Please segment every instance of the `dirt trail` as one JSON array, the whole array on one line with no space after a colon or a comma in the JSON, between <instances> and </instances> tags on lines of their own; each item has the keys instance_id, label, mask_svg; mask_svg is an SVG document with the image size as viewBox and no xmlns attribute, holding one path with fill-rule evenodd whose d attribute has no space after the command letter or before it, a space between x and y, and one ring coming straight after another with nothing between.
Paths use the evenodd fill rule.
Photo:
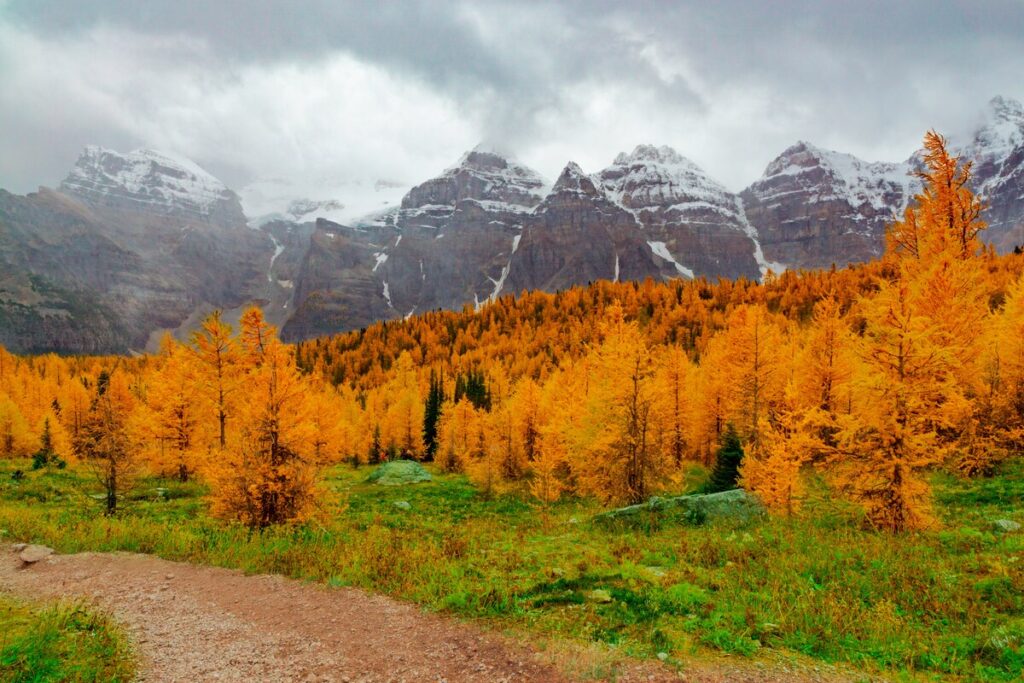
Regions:
<instances>
[{"instance_id":1,"label":"dirt trail","mask_svg":"<svg viewBox=\"0 0 1024 683\"><path fill-rule=\"evenodd\" d=\"M353 589L332 589L274 576L247 576L237 571L175 563L146 555L87 553L52 557L25 568L10 547L0 546L0 588L25 597L44 598L64 596L90 599L127 626L140 654L143 681L243 681L247 683L326 681L373 682L466 681L563 681L567 678L546 657L519 643L444 616L425 613L416 607ZM621 673L617 681L727 681L826 680L814 674L743 669L688 671L685 676L656 665L641 664ZM561 653L563 667L573 654Z\"/></svg>"}]
</instances>

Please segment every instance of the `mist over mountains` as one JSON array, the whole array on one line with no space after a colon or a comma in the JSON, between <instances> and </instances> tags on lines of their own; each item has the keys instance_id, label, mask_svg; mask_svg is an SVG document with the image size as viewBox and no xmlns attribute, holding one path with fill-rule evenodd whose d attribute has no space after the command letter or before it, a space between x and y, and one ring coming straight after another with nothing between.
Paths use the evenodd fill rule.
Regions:
<instances>
[{"instance_id":1,"label":"mist over mountains","mask_svg":"<svg viewBox=\"0 0 1024 683\"><path fill-rule=\"evenodd\" d=\"M88 353L152 350L163 330L183 337L206 312L219 307L230 316L255 301L291 340L362 327L376 320L400 318L437 308L479 307L503 295L527 289L556 290L599 279L758 278L770 269L840 266L877 257L883 249L885 225L900 215L919 189L916 154L901 162L869 162L801 140L781 152L754 183L735 194L674 148L643 144L618 155L607 167L590 173L569 161L556 179L548 179L506 154L484 145L465 153L453 167L412 187L377 177L356 183L323 183L313 196L303 196L286 177L232 189L190 160L165 151L143 150L125 153L88 146L59 187L19 196L0 189L0 342L14 351ZM975 189L986 199L987 240L1003 253L1024 242L1024 107L1017 101L996 96L988 103L982 125L952 141L955 150L975 163Z\"/></svg>"}]
</instances>

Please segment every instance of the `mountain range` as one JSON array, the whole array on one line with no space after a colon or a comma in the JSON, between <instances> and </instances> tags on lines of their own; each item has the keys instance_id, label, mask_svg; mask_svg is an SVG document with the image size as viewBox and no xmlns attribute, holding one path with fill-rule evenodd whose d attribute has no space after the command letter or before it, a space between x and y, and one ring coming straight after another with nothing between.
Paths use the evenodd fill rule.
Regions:
<instances>
[{"instance_id":1,"label":"mountain range","mask_svg":"<svg viewBox=\"0 0 1024 683\"><path fill-rule=\"evenodd\" d=\"M88 146L59 187L22 196L0 191L0 343L17 352L111 353L153 349L164 330L184 337L208 311L222 308L229 319L250 303L259 304L288 340L299 340L439 308L480 307L502 295L529 289L556 290L599 279L759 277L770 270L840 266L877 257L883 251L885 226L901 213L919 190L920 153L898 163L865 161L801 141L784 150L748 188L734 194L672 148L643 145L617 156L609 166L591 175L570 161L553 184L516 160L482 147L466 153L452 168L411 188L379 180L363 205L338 196L311 199L291 195L288 181L261 181L236 193L192 161L161 152L140 150L125 154ZM974 162L974 188L986 200L987 240L1002 252L1024 243L1024 106L998 96L987 104L984 121L969 136L953 140L954 150Z\"/></svg>"}]
</instances>

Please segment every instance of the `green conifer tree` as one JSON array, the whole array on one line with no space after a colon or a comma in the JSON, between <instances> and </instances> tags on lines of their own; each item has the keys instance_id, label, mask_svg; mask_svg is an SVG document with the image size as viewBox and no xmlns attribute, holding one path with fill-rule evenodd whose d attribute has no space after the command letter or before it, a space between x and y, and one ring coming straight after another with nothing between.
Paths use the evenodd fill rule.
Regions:
<instances>
[{"instance_id":1,"label":"green conifer tree","mask_svg":"<svg viewBox=\"0 0 1024 683\"><path fill-rule=\"evenodd\" d=\"M432 369L430 376L430 385L425 405L423 434L427 460L434 460L437 448L437 437L438 425L441 414L443 403L445 399L443 384L443 376L439 380Z\"/></svg>"},{"instance_id":2,"label":"green conifer tree","mask_svg":"<svg viewBox=\"0 0 1024 683\"><path fill-rule=\"evenodd\" d=\"M710 493L732 490L738 487L737 481L739 473L739 469L744 453L738 434L733 424L729 423L721 438L720 445L716 453L716 461L709 480L703 487L703 492Z\"/></svg>"},{"instance_id":3,"label":"green conifer tree","mask_svg":"<svg viewBox=\"0 0 1024 683\"><path fill-rule=\"evenodd\" d=\"M368 463L372 465L381 463L384 457L384 452L381 441L381 435L380 426L376 425L374 429L373 436L368 455Z\"/></svg>"}]
</instances>

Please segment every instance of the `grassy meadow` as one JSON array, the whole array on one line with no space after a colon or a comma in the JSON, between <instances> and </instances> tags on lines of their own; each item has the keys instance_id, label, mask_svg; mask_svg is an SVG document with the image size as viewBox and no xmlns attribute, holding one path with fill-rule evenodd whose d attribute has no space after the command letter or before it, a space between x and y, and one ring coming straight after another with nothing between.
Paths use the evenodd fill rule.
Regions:
<instances>
[{"instance_id":1,"label":"grassy meadow","mask_svg":"<svg viewBox=\"0 0 1024 683\"><path fill-rule=\"evenodd\" d=\"M25 603L0 593L0 680L12 683L62 682L67 683L126 683L135 679L135 661L127 638L109 618L83 605L60 602L44 605Z\"/></svg>"},{"instance_id":2,"label":"grassy meadow","mask_svg":"<svg viewBox=\"0 0 1024 683\"><path fill-rule=\"evenodd\" d=\"M799 519L770 518L746 524L711 523L694 525L648 519L610 529L590 521L600 509L594 502L565 501L546 510L514 494L485 498L461 475L434 474L434 481L401 488L366 484L370 469L339 466L328 471L329 505L309 524L254 533L209 518L201 485L158 479L141 480L121 515L105 518L85 475L73 469L31 471L29 461L0 461L0 540L46 543L61 552L120 550L372 590L439 610L537 634L596 644L624 655L657 658L684 666L689 658L725 654L756 659L769 655L834 663L899 680L1019 681L1024 667L1024 533L997 532L994 519L1023 521L1024 463L1010 462L993 478L964 481L940 473L934 476L939 529L896 536L864 530L857 512L832 498L820 482L815 485ZM706 474L696 467L680 489L694 489ZM26 471L21 481L11 478L15 468Z\"/></svg>"}]
</instances>

